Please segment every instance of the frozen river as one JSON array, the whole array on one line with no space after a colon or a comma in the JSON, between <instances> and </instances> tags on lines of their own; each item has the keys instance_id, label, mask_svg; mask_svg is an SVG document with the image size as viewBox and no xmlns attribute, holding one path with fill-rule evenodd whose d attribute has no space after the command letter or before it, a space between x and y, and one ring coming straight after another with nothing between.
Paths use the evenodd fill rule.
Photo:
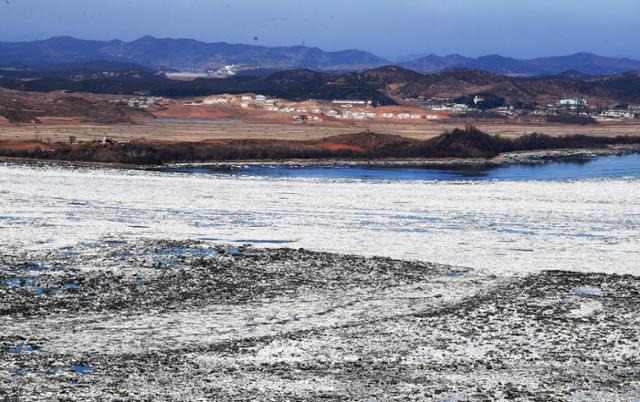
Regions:
<instances>
[{"instance_id":1,"label":"frozen river","mask_svg":"<svg viewBox=\"0 0 640 402\"><path fill-rule=\"evenodd\" d=\"M505 400L631 400L640 393L638 378L640 309L636 299L640 288L640 179L619 177L582 180L404 180L171 173L0 163L0 380L0 393L24 400L417 400ZM315 252L298 248L426 261L404 261ZM222 246L218 243L251 243L258 247L287 247L279 250ZM631 273L637 276L609 275L605 273Z\"/></svg>"},{"instance_id":2,"label":"frozen river","mask_svg":"<svg viewBox=\"0 0 640 402\"><path fill-rule=\"evenodd\" d=\"M365 180L292 177L255 177L151 172L109 169L86 169L37 165L0 164L0 246L13 249L42 250L107 240L164 239L199 239L220 243L247 243L267 247L286 247L429 261L508 273L552 269L640 274L640 180L636 178L611 178L565 181L500 180L412 181Z\"/></svg>"}]
</instances>

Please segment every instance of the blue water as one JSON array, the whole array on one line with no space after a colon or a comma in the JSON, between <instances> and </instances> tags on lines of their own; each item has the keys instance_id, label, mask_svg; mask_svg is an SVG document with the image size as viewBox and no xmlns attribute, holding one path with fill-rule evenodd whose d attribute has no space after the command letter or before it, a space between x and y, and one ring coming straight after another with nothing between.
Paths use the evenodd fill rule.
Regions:
<instances>
[{"instance_id":1,"label":"blue water","mask_svg":"<svg viewBox=\"0 0 640 402\"><path fill-rule=\"evenodd\" d=\"M607 178L640 178L640 154L623 156L611 156L588 159L578 162L552 162L544 164L530 165L513 165L491 168L470 168L448 169L413 167L378 167L338 166L288 166L266 165L251 165L237 168L223 174L242 176L343 179L376 180L525 180L569 180ZM213 173L201 167L186 168L182 167L180 171L186 173Z\"/></svg>"},{"instance_id":2,"label":"blue water","mask_svg":"<svg viewBox=\"0 0 640 402\"><path fill-rule=\"evenodd\" d=\"M31 352L35 349L29 344L25 343L21 343L9 350L10 353L14 353Z\"/></svg>"},{"instance_id":3,"label":"blue water","mask_svg":"<svg viewBox=\"0 0 640 402\"><path fill-rule=\"evenodd\" d=\"M92 365L88 364L74 364L67 366L67 370L68 369L78 374L89 374L94 371L94 367Z\"/></svg>"}]
</instances>

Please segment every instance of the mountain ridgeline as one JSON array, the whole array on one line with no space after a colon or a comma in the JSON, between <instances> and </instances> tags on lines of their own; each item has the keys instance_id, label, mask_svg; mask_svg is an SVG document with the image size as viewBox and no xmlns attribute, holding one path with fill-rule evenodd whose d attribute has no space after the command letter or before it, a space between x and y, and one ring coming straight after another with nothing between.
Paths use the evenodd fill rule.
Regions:
<instances>
[{"instance_id":1,"label":"mountain ridgeline","mask_svg":"<svg viewBox=\"0 0 640 402\"><path fill-rule=\"evenodd\" d=\"M390 105L401 103L406 99L422 99L441 98L454 99L463 102L478 94L495 101L495 105L508 104L513 105L544 104L564 98L587 98L594 104L640 104L640 73L634 72L600 76L588 76L577 74L531 77L513 77L472 69L454 69L432 74L424 74L394 66L386 66L360 72L334 74L306 69L280 71L264 75L241 75L224 78L201 78L189 81L170 80L163 75L140 68L105 73L87 68L40 72L24 72L11 71L5 76L0 78L0 87L16 90L43 92L62 90L69 92L87 92L103 94L140 94L169 97L182 97L205 96L228 93L232 94L255 93L295 101L301 101L309 99L330 100L334 99L369 100L378 105Z\"/></svg>"},{"instance_id":2,"label":"mountain ridgeline","mask_svg":"<svg viewBox=\"0 0 640 402\"><path fill-rule=\"evenodd\" d=\"M443 57L432 55L400 63L398 66L424 73L432 73L457 68L477 69L505 75L522 76L556 75L573 71L587 75L605 75L640 70L640 61L633 60L626 58L616 58L604 57L588 53L578 53L573 55L553 57L545 57L525 60L495 55L490 55L477 58L470 58L458 55L452 55Z\"/></svg>"},{"instance_id":3,"label":"mountain ridgeline","mask_svg":"<svg viewBox=\"0 0 640 402\"><path fill-rule=\"evenodd\" d=\"M117 40L107 41L82 40L69 37L57 37L46 40L16 43L0 42L0 66L29 66L35 69L51 69L60 64L86 62L99 60L135 63L152 69L196 70L201 71L218 68L231 64L251 66L255 68L275 68L279 69L302 68L310 68L320 70L358 70L384 65L387 61L368 52L357 50L345 50L333 52L326 52L314 47L297 46L287 47L270 47L240 44L219 43L207 43L189 39L160 39L147 36L131 42Z\"/></svg>"},{"instance_id":4,"label":"mountain ridgeline","mask_svg":"<svg viewBox=\"0 0 640 402\"><path fill-rule=\"evenodd\" d=\"M0 42L0 68L27 69L56 69L66 64L102 61L138 64L147 68L199 71L214 69L233 64L247 66L254 69L308 69L337 72L360 71L393 63L369 52L355 49L329 52L313 47L300 46L282 47L271 47L242 44L231 44L222 42L210 43L189 39L156 38L146 36L130 42L118 40L105 41L85 40L68 37L56 37L45 40L18 43ZM422 73L433 73L454 68L479 69L499 74L518 76L555 75L571 70L590 75L605 75L640 70L640 61L623 58L604 57L586 53L578 53L570 56L548 57L523 60L495 55L473 58L457 55L441 56L431 55L402 62L399 66Z\"/></svg>"}]
</instances>

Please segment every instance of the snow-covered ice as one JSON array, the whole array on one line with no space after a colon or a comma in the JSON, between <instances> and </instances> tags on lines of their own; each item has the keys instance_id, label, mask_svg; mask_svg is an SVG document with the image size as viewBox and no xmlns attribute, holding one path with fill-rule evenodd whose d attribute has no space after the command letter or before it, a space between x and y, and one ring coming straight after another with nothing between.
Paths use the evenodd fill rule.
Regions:
<instances>
[{"instance_id":1,"label":"snow-covered ice","mask_svg":"<svg viewBox=\"0 0 640 402\"><path fill-rule=\"evenodd\" d=\"M567 181L389 182L312 179L274 179L33 165L0 164L0 393L26 400L56 399L85 400L325 400L329 399L422 400L583 399L630 400L640 392L637 372L639 309L640 180L633 179ZM350 254L389 256L401 259L359 257Z\"/></svg>"},{"instance_id":2,"label":"snow-covered ice","mask_svg":"<svg viewBox=\"0 0 640 402\"><path fill-rule=\"evenodd\" d=\"M634 179L567 181L425 182L387 182L310 179L271 179L217 175L195 175L108 169L82 169L57 166L36 166L0 164L0 244L31 250L56 248L111 238L129 240L144 238L205 239L218 242L251 243L266 247L301 247L315 250L429 261L503 272L534 272L547 269L638 274L640 260L640 180Z\"/></svg>"}]
</instances>

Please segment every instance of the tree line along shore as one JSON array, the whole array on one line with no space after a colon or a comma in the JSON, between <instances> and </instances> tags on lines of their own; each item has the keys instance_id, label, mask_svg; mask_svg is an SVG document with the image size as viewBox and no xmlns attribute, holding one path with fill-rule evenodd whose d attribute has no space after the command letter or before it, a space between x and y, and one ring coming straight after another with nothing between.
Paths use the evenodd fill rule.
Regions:
<instances>
[{"instance_id":1,"label":"tree line along shore","mask_svg":"<svg viewBox=\"0 0 640 402\"><path fill-rule=\"evenodd\" d=\"M86 142L78 142L72 135L67 142L49 142L40 140L18 141L0 141L0 156L7 158L18 158L139 165L156 165L185 162L261 161L288 160L328 160L332 159L355 160L373 160L415 158L475 158L490 159L507 152L571 149L593 149L619 145L640 145L640 136L619 136L613 137L578 135L555 136L533 133L514 138L488 134L472 126L461 129L457 128L430 139L422 140L393 135L366 132L332 136L320 139L308 140L245 139L221 139L191 142L137 140L119 143L108 138Z\"/></svg>"}]
</instances>

